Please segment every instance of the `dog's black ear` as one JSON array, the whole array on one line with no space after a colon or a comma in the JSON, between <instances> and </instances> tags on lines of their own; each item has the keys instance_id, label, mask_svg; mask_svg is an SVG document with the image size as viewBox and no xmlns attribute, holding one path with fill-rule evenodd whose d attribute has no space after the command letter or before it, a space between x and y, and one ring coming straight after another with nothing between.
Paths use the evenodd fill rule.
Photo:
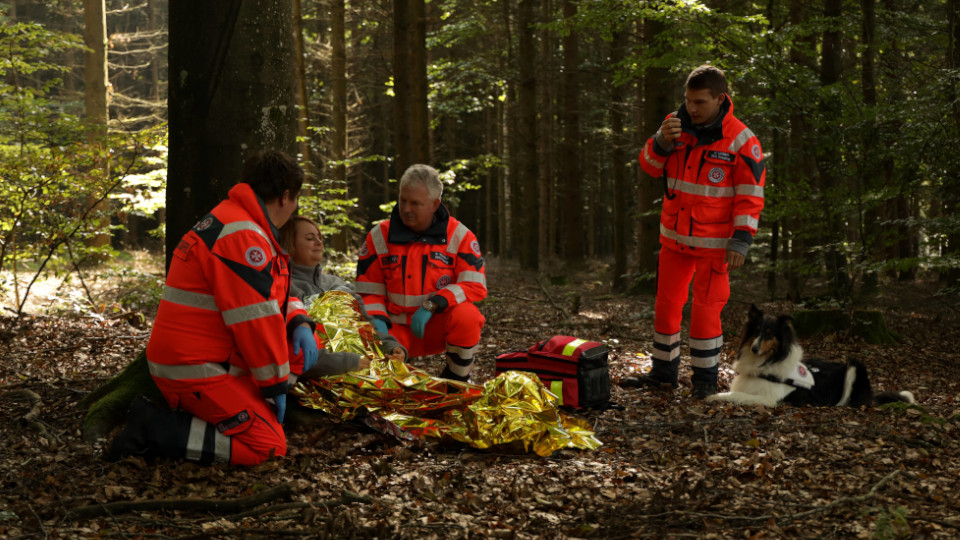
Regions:
<instances>
[{"instance_id":1,"label":"dog's black ear","mask_svg":"<svg viewBox=\"0 0 960 540\"><path fill-rule=\"evenodd\" d=\"M748 314L748 321L762 320L763 316L763 312L759 309L757 307L755 304L751 304Z\"/></svg>"},{"instance_id":2,"label":"dog's black ear","mask_svg":"<svg viewBox=\"0 0 960 540\"><path fill-rule=\"evenodd\" d=\"M788 332L792 335L796 334L793 326L794 318L790 315L780 315L777 319L777 325L781 332Z\"/></svg>"}]
</instances>

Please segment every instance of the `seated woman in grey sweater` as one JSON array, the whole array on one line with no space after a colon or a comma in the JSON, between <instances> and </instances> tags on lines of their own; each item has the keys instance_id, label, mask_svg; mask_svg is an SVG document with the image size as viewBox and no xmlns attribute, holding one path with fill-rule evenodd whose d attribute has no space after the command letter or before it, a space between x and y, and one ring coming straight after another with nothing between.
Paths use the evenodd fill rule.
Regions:
<instances>
[{"instance_id":1,"label":"seated woman in grey sweater","mask_svg":"<svg viewBox=\"0 0 960 540\"><path fill-rule=\"evenodd\" d=\"M280 231L280 244L291 256L292 276L291 294L301 299L308 307L319 295L332 290L344 291L357 296L353 285L334 275L323 272L323 240L319 228L313 220L303 216L293 216ZM353 352L331 352L321 349L317 363L302 375L309 377L332 375L369 367L371 361ZM407 352L398 341L388 334L378 334L385 353L392 357L404 361L407 357ZM361 300L357 297L363 318L369 320Z\"/></svg>"}]
</instances>

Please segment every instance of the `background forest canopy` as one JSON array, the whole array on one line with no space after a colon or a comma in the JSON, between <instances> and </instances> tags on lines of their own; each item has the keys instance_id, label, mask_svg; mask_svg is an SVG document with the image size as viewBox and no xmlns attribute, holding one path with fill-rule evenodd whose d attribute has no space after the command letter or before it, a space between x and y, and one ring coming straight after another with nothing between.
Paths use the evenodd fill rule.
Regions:
<instances>
[{"instance_id":1,"label":"background forest canopy","mask_svg":"<svg viewBox=\"0 0 960 540\"><path fill-rule=\"evenodd\" d=\"M288 26L298 45L299 158L312 176L300 213L322 220L328 245L346 261L371 222L384 218L396 196L396 179L408 163L427 162L444 172L446 205L477 234L487 254L518 260L523 268L547 270L561 260L575 267L590 259L611 263L606 279L619 289L649 287L654 273L661 182L641 173L635 159L644 141L681 102L684 76L700 63L712 63L726 70L737 115L761 138L767 167L766 206L749 260L768 275L769 295L800 300L825 290L832 301L875 290L884 280L940 279L945 291L956 291L960 274L960 165L953 144L960 140L960 0L767 1L375 0L362 2L297 0ZM45 272L79 275L83 262L102 262L127 249L162 249L165 230L168 86L167 53L171 17L167 0L0 1L0 287L19 313L29 292L30 277Z\"/></svg>"}]
</instances>

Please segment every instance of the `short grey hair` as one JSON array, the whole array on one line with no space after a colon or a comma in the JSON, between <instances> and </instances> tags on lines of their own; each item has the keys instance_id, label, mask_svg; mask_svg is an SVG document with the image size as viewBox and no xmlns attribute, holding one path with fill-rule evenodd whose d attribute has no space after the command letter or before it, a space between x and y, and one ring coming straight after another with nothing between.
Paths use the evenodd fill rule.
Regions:
<instances>
[{"instance_id":1,"label":"short grey hair","mask_svg":"<svg viewBox=\"0 0 960 540\"><path fill-rule=\"evenodd\" d=\"M432 200L439 200L442 195L443 189L443 185L439 178L439 174L436 169L428 165L422 164L414 164L407 168L401 177L399 187L401 190L408 185L419 184L425 186Z\"/></svg>"}]
</instances>

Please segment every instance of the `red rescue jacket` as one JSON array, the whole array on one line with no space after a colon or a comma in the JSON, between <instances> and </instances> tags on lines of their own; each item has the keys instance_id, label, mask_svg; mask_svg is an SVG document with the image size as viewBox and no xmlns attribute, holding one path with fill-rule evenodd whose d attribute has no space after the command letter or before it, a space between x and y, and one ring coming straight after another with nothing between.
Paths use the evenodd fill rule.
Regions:
<instances>
[{"instance_id":1,"label":"red rescue jacket","mask_svg":"<svg viewBox=\"0 0 960 540\"><path fill-rule=\"evenodd\" d=\"M295 326L310 320L305 311L291 306L289 259L276 240L277 233L262 204L248 184L238 184L230 190L228 199L219 204L185 235L175 250L146 353L151 374L162 392L187 392L249 373L260 387L265 398L285 393L290 366L289 334Z\"/></svg>"},{"instance_id":2,"label":"red rescue jacket","mask_svg":"<svg viewBox=\"0 0 960 540\"><path fill-rule=\"evenodd\" d=\"M483 258L475 235L463 224L451 216L442 203L435 214L435 221L428 230L419 235L403 224L395 207L389 219L374 226L367 236L358 256L356 287L369 314L398 324L409 325L410 316L428 299L438 305L437 313L462 302L477 302L484 299L487 293Z\"/></svg>"},{"instance_id":3,"label":"red rescue jacket","mask_svg":"<svg viewBox=\"0 0 960 540\"><path fill-rule=\"evenodd\" d=\"M642 169L651 176L664 178L665 190L660 222L660 241L662 246L705 256L723 256L732 239L743 247L742 252L751 244L758 227L760 213L764 205L765 165L761 145L753 132L733 115L733 103L727 95L718 120L706 127L694 126L683 105L678 112L683 132L671 150L664 150L656 141L656 135L649 138L639 158Z\"/></svg>"}]
</instances>

